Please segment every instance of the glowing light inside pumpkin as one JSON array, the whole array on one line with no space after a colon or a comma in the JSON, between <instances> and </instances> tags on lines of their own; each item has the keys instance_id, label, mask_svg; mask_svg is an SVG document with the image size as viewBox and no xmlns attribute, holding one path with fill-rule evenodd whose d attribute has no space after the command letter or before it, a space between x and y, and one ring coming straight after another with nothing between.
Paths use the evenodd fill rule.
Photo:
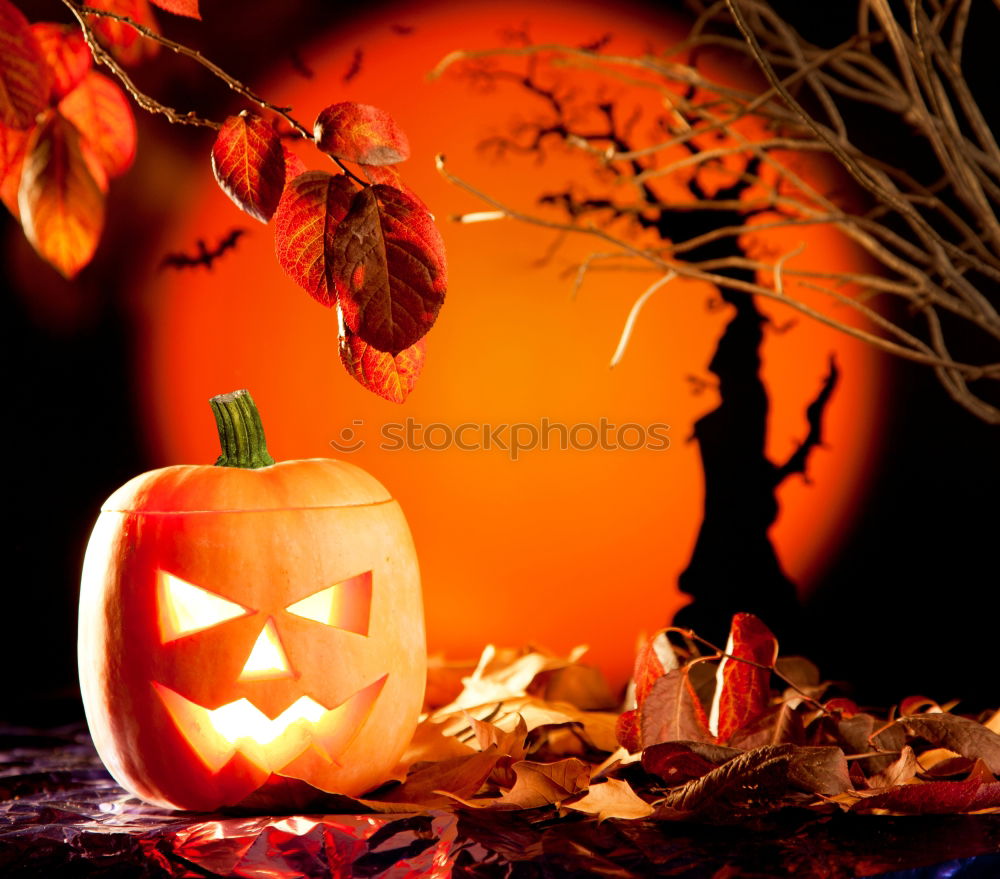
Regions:
<instances>
[{"instance_id":1,"label":"glowing light inside pumpkin","mask_svg":"<svg viewBox=\"0 0 1000 879\"><path fill-rule=\"evenodd\" d=\"M162 642L166 643L186 635L207 629L226 621L250 614L251 610L188 582L165 571L158 571L159 624Z\"/></svg>"},{"instance_id":2,"label":"glowing light inside pumpkin","mask_svg":"<svg viewBox=\"0 0 1000 879\"><path fill-rule=\"evenodd\" d=\"M238 751L266 771L275 772L286 768L306 751L310 751L324 761L333 763L347 749L366 722L387 679L384 675L330 710L308 696L301 697L272 720L245 698L224 704L213 710L193 702L170 688L155 682L154 686L177 727L199 757L211 771L218 772Z\"/></svg>"},{"instance_id":3,"label":"glowing light inside pumpkin","mask_svg":"<svg viewBox=\"0 0 1000 879\"><path fill-rule=\"evenodd\" d=\"M266 744L275 740L297 721L304 720L314 724L319 722L326 711L324 707L307 696L303 696L275 718L271 720L245 698L224 705L212 712L212 721L215 728L230 744L234 744L241 738L248 737L261 744Z\"/></svg>"},{"instance_id":4,"label":"glowing light inside pumpkin","mask_svg":"<svg viewBox=\"0 0 1000 879\"><path fill-rule=\"evenodd\" d=\"M321 590L287 607L286 611L299 617L367 636L369 623L372 591L372 575L369 571Z\"/></svg>"},{"instance_id":5,"label":"glowing light inside pumpkin","mask_svg":"<svg viewBox=\"0 0 1000 879\"><path fill-rule=\"evenodd\" d=\"M268 618L267 622L259 635L239 676L239 680L255 680L288 677L292 674L287 658L272 618Z\"/></svg>"}]
</instances>

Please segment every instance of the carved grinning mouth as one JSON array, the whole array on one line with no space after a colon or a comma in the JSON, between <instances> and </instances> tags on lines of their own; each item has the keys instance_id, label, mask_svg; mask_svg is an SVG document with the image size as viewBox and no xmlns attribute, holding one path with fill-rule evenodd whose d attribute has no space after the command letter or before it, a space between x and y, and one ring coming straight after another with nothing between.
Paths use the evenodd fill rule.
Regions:
<instances>
[{"instance_id":1,"label":"carved grinning mouth","mask_svg":"<svg viewBox=\"0 0 1000 879\"><path fill-rule=\"evenodd\" d=\"M325 760L333 763L345 751L366 721L387 679L386 674L330 710L306 695L301 697L272 720L244 697L211 710L191 701L165 685L152 682L177 727L194 750L213 773L218 772L238 751L267 772L280 772L310 747Z\"/></svg>"}]
</instances>

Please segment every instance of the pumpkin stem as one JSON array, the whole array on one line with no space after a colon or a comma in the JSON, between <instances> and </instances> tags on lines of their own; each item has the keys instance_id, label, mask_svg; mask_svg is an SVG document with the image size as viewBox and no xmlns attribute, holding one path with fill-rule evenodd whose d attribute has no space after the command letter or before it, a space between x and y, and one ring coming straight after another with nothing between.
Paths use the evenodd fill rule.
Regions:
<instances>
[{"instance_id":1,"label":"pumpkin stem","mask_svg":"<svg viewBox=\"0 0 1000 879\"><path fill-rule=\"evenodd\" d=\"M212 397L210 402L217 425L222 452L216 462L216 466L254 469L269 466L275 463L268 451L260 415L249 391L244 389Z\"/></svg>"}]
</instances>

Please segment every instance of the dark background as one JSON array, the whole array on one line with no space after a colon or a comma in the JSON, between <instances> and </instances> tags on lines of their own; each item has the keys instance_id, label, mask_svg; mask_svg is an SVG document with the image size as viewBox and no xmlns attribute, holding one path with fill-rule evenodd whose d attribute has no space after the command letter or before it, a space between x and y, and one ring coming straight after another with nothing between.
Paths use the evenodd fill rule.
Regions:
<instances>
[{"instance_id":1,"label":"dark background","mask_svg":"<svg viewBox=\"0 0 1000 879\"><path fill-rule=\"evenodd\" d=\"M7 693L0 719L23 724L57 723L81 717L75 666L75 621L78 577L86 540L101 502L128 478L151 467L142 446L130 339L129 282L134 267L156 257L154 245L162 214L141 199L137 169L111 190L105 238L94 261L71 286L33 256L16 223L4 212L0 222L1 273L10 285L2 297L0 350L4 361L3 495L8 506L1 657ZM996 556L1000 526L994 503L1000 494L999 427L988 427L950 401L929 370L897 362L895 385L885 400L888 449L843 550L809 600L799 643L829 677L850 681L860 702L884 705L918 693L940 700L962 698L960 711L997 706L995 631L1000 615ZM188 22L163 14L173 38L196 44L238 77L252 81L256 66L266 66L278 46L293 46L336 21L340 12L331 4L301 0L252 4L204 0L205 22ZM174 59L159 59L141 82L164 100L218 118L232 107L232 97L191 71L175 75ZM991 4L979 4L970 34L970 80L999 130L1000 114L988 74L1000 17ZM789 0L774 4L818 43L831 44L853 32L852 3L806 4ZM173 128L137 112L141 142L165 138L179 148L206 149L204 132ZM875 128L867 132L903 162L920 162L902 133ZM67 20L64 8L54 0L17 2L32 20Z\"/></svg>"}]
</instances>

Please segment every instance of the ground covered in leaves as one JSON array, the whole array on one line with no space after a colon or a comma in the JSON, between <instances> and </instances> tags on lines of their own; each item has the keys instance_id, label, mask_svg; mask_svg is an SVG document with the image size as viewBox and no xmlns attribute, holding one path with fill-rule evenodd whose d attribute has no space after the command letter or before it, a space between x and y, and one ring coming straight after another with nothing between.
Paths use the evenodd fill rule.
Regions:
<instances>
[{"instance_id":1,"label":"ground covered in leaves","mask_svg":"<svg viewBox=\"0 0 1000 879\"><path fill-rule=\"evenodd\" d=\"M1000 712L969 718L926 698L909 698L883 715L864 710L847 698L835 695L812 663L800 657L779 658L777 640L756 617L742 613L735 617L726 650L708 645L691 632L665 629L639 652L629 709L620 714L600 674L580 662L578 653L562 659L542 652L487 649L476 667L463 676L443 665L432 669L428 697L434 706L423 719L394 782L357 801L359 806L379 811L455 808L475 813L549 809L553 818L580 813L607 818L733 824L795 808L819 815L843 812L894 815L1000 813Z\"/></svg>"}]
</instances>

